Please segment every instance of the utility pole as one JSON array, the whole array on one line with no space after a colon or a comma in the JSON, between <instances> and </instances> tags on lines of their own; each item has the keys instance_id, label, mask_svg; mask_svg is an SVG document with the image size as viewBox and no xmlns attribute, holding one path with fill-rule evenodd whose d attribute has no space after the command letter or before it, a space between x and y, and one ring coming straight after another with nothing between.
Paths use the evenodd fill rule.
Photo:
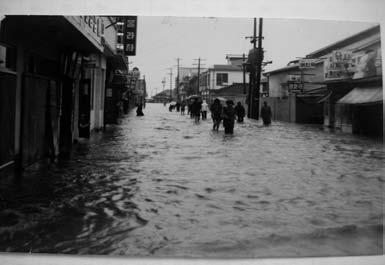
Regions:
<instances>
[{"instance_id":1,"label":"utility pole","mask_svg":"<svg viewBox=\"0 0 385 265\"><path fill-rule=\"evenodd\" d=\"M249 63L250 63L249 67L250 71L249 78L249 95L248 102L249 100L248 111L248 117L253 118L258 120L259 116L259 105L260 87L261 67L263 59L262 38L263 40L262 31L263 21L261 17L259 20L259 33L257 38L256 33L256 29L257 25L256 18L254 18L254 28L252 37L245 37L253 39L249 42L253 43L253 48L251 56ZM256 45L258 39L258 49Z\"/></svg>"},{"instance_id":2,"label":"utility pole","mask_svg":"<svg viewBox=\"0 0 385 265\"><path fill-rule=\"evenodd\" d=\"M194 64L192 65L196 65L198 66L198 70L197 83L197 89L196 94L199 95L200 79L200 75L201 61L203 61L206 59L201 59L200 57L197 59L194 60L198 60L198 64Z\"/></svg>"},{"instance_id":3,"label":"utility pole","mask_svg":"<svg viewBox=\"0 0 385 265\"><path fill-rule=\"evenodd\" d=\"M164 92L165 86L166 81L164 77L162 81L162 83L161 81L163 88L162 92Z\"/></svg>"},{"instance_id":4,"label":"utility pole","mask_svg":"<svg viewBox=\"0 0 385 265\"><path fill-rule=\"evenodd\" d=\"M175 59L177 60L177 71L176 86L176 96L177 102L180 100L179 95L179 64L180 58Z\"/></svg>"},{"instance_id":5,"label":"utility pole","mask_svg":"<svg viewBox=\"0 0 385 265\"><path fill-rule=\"evenodd\" d=\"M248 103L248 110L247 114L248 118L254 118L254 108L255 88L255 69L253 63L255 62L250 61L249 64L249 70L250 68L249 75L249 84ZM246 39L251 39L250 43L253 43L253 48L255 52L256 46L256 38L257 40L256 33L256 27L257 21L256 23L256 18L254 18L254 25L253 36L249 37L246 37Z\"/></svg>"},{"instance_id":6,"label":"utility pole","mask_svg":"<svg viewBox=\"0 0 385 265\"><path fill-rule=\"evenodd\" d=\"M162 89L163 94L162 92L162 98L164 96L164 92L165 86L166 81L164 77L161 83L162 83L163 91Z\"/></svg>"},{"instance_id":7,"label":"utility pole","mask_svg":"<svg viewBox=\"0 0 385 265\"><path fill-rule=\"evenodd\" d=\"M245 54L243 54L243 61L242 65L243 73L243 94L246 94L246 71L245 67L246 69L245 62L246 64L245 59Z\"/></svg>"},{"instance_id":8,"label":"utility pole","mask_svg":"<svg viewBox=\"0 0 385 265\"><path fill-rule=\"evenodd\" d=\"M258 48L257 53L258 51L258 57L256 73L256 77L257 81L256 86L256 105L255 107L256 111L255 117L258 121L259 117L259 113L260 89L261 69L263 58L262 41L263 19L261 18L259 18L259 23L258 42Z\"/></svg>"},{"instance_id":9,"label":"utility pole","mask_svg":"<svg viewBox=\"0 0 385 265\"><path fill-rule=\"evenodd\" d=\"M168 68L170 71L169 76L170 74L170 101L172 101L172 68Z\"/></svg>"}]
</instances>

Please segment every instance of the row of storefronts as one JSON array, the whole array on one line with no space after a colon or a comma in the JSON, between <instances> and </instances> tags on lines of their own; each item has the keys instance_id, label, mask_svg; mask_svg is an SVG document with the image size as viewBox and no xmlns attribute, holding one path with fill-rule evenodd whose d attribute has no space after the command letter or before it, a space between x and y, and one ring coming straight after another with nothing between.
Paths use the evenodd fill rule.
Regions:
<instances>
[{"instance_id":1,"label":"row of storefronts","mask_svg":"<svg viewBox=\"0 0 385 265\"><path fill-rule=\"evenodd\" d=\"M88 137L92 131L99 131L107 124L113 122L115 116L109 112L115 111L118 100L109 100L116 91L127 91L126 82L121 82L117 76L127 74L127 58L117 51L117 30L115 17L83 16L6 16L1 21L0 40L0 126L2 133L0 140L0 171L9 166L24 168L47 156L53 159L59 156L67 156L71 151L72 144L83 137Z\"/></svg>"},{"instance_id":2,"label":"row of storefronts","mask_svg":"<svg viewBox=\"0 0 385 265\"><path fill-rule=\"evenodd\" d=\"M265 98L273 107L273 119L291 122L323 124L327 128L339 130L350 133L378 136L383 136L383 106L381 49L380 26L375 26L313 52L300 59L290 62L288 66L265 73L269 80L269 98Z\"/></svg>"}]
</instances>

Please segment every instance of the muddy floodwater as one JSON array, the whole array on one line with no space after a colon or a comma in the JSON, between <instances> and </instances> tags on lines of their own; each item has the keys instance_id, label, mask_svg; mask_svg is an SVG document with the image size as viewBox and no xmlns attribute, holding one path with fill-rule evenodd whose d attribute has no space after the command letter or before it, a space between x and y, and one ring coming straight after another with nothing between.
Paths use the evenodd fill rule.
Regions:
<instances>
[{"instance_id":1,"label":"muddy floodwater","mask_svg":"<svg viewBox=\"0 0 385 265\"><path fill-rule=\"evenodd\" d=\"M54 253L89 254L172 257L272 257L382 254L384 162L385 154L381 140L325 131L316 126L275 122L269 127L262 126L260 121L247 120L242 124L235 124L234 135L225 137L222 126L219 132L213 132L211 119L196 124L187 115L171 112L161 104L147 104L143 117L136 117L134 110L121 120L119 125L109 126L106 131L75 145L71 159L43 169L31 169L25 172L23 181L3 184L0 200L0 251Z\"/></svg>"}]
</instances>

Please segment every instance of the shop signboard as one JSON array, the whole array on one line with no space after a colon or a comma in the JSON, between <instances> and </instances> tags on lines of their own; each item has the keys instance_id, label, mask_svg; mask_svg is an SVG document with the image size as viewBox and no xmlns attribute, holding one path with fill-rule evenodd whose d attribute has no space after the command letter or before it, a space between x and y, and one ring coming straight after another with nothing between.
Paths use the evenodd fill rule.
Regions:
<instances>
[{"instance_id":1,"label":"shop signboard","mask_svg":"<svg viewBox=\"0 0 385 265\"><path fill-rule=\"evenodd\" d=\"M334 50L331 54L324 62L324 81L351 79L354 72L353 71L354 64L352 51L344 50Z\"/></svg>"},{"instance_id":2,"label":"shop signboard","mask_svg":"<svg viewBox=\"0 0 385 265\"><path fill-rule=\"evenodd\" d=\"M301 77L300 75L296 75L292 74L293 75L288 75L288 80L286 81L293 83L300 83L301 81Z\"/></svg>"},{"instance_id":3,"label":"shop signboard","mask_svg":"<svg viewBox=\"0 0 385 265\"><path fill-rule=\"evenodd\" d=\"M299 69L311 69L315 68L315 59L313 59L303 58L299 60Z\"/></svg>"},{"instance_id":4,"label":"shop signboard","mask_svg":"<svg viewBox=\"0 0 385 265\"><path fill-rule=\"evenodd\" d=\"M123 37L124 37L123 41L124 49L124 54L127 56L134 56L136 55L136 51L137 23L137 16L128 16L124 17L124 32Z\"/></svg>"}]
</instances>

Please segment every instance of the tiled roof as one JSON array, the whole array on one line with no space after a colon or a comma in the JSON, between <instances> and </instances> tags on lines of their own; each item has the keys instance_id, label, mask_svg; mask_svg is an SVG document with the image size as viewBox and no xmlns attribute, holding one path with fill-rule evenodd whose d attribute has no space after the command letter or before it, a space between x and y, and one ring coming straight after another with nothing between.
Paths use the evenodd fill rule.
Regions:
<instances>
[{"instance_id":1,"label":"tiled roof","mask_svg":"<svg viewBox=\"0 0 385 265\"><path fill-rule=\"evenodd\" d=\"M378 25L371 27L358 33L341 40L324 47L313 52L307 55L306 57L310 58L314 58L322 56L329 53L333 50L341 48L356 42L374 34L376 34L380 32L380 27L381 26Z\"/></svg>"}]
</instances>

